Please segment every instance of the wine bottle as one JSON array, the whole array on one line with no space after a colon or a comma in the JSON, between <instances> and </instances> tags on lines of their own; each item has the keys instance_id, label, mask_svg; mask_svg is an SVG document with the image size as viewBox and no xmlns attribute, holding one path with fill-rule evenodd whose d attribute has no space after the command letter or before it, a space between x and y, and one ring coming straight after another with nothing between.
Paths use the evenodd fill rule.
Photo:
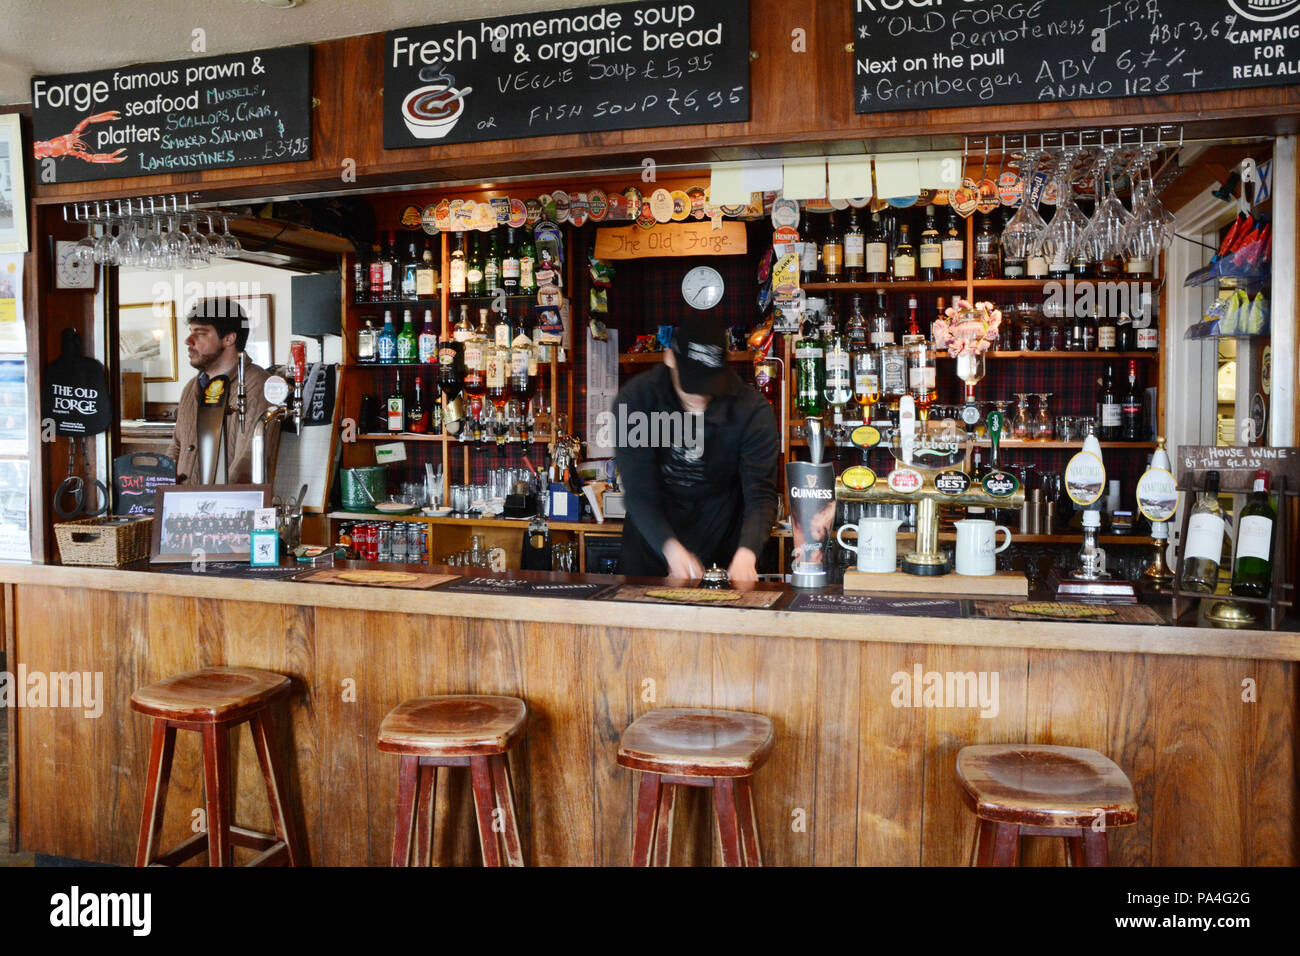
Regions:
<instances>
[{"instance_id":1,"label":"wine bottle","mask_svg":"<svg viewBox=\"0 0 1300 956\"><path fill-rule=\"evenodd\" d=\"M1216 470L1206 473L1206 489L1200 492L1189 516L1187 540L1183 544L1184 557L1181 590L1210 594L1216 591L1225 524L1224 513L1218 501L1219 474Z\"/></svg>"},{"instance_id":2,"label":"wine bottle","mask_svg":"<svg viewBox=\"0 0 1300 956\"><path fill-rule=\"evenodd\" d=\"M1252 491L1240 515L1231 585L1232 594L1241 597L1266 598L1270 594L1272 579L1272 552L1276 514L1269 497L1270 473L1266 470L1258 470L1255 474Z\"/></svg>"},{"instance_id":3,"label":"wine bottle","mask_svg":"<svg viewBox=\"0 0 1300 956\"><path fill-rule=\"evenodd\" d=\"M507 235L502 257L501 271L502 287L508 296L519 293L520 279L520 261L515 227L507 227Z\"/></svg>"},{"instance_id":4,"label":"wine bottle","mask_svg":"<svg viewBox=\"0 0 1300 956\"><path fill-rule=\"evenodd\" d=\"M1143 441L1145 437L1145 429L1143 421L1143 391L1137 384L1136 360L1129 360L1128 386L1121 400L1121 415L1122 421L1121 440L1131 442Z\"/></svg>"},{"instance_id":5,"label":"wine bottle","mask_svg":"<svg viewBox=\"0 0 1300 956\"><path fill-rule=\"evenodd\" d=\"M797 344L794 353L796 377L796 388L795 405L801 417L820 417L824 411L824 394L826 371L822 342L818 334L814 333L811 337L802 338Z\"/></svg>"},{"instance_id":6,"label":"wine bottle","mask_svg":"<svg viewBox=\"0 0 1300 956\"><path fill-rule=\"evenodd\" d=\"M502 266L499 245L498 230L493 229L488 235L486 252L484 259L484 276L485 294L495 295L497 290L502 288L501 281Z\"/></svg>"},{"instance_id":7,"label":"wine bottle","mask_svg":"<svg viewBox=\"0 0 1300 956\"><path fill-rule=\"evenodd\" d=\"M486 293L486 288L482 244L479 234L471 234L470 243L470 248L466 258L466 290L469 297L483 297Z\"/></svg>"},{"instance_id":8,"label":"wine bottle","mask_svg":"<svg viewBox=\"0 0 1300 956\"><path fill-rule=\"evenodd\" d=\"M1119 440L1122 426L1122 406L1115 382L1113 364L1106 364L1105 373L1098 390L1096 404L1097 436L1100 441L1107 442Z\"/></svg>"},{"instance_id":9,"label":"wine bottle","mask_svg":"<svg viewBox=\"0 0 1300 956\"><path fill-rule=\"evenodd\" d=\"M449 269L449 293L452 298L459 299L464 298L467 293L467 261L465 249L465 233L455 233L455 244L450 254Z\"/></svg>"}]
</instances>

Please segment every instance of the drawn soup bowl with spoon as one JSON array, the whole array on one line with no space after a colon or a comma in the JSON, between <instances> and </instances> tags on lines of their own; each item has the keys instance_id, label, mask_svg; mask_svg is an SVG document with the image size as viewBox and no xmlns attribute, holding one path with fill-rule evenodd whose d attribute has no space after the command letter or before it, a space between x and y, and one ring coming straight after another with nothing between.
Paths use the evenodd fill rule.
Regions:
<instances>
[{"instance_id":1,"label":"drawn soup bowl with spoon","mask_svg":"<svg viewBox=\"0 0 1300 956\"><path fill-rule=\"evenodd\" d=\"M445 137L457 124L464 112L464 97L473 89L469 87L459 90L445 83L437 83L415 88L404 99L402 109L403 119L412 136L421 139L436 139Z\"/></svg>"}]
</instances>

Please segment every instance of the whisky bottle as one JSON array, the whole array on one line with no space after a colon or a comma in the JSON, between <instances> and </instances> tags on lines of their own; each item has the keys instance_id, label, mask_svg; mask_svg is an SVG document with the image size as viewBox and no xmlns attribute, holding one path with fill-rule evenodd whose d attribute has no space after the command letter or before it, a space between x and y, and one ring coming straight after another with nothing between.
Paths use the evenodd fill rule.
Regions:
<instances>
[{"instance_id":1,"label":"whisky bottle","mask_svg":"<svg viewBox=\"0 0 1300 956\"><path fill-rule=\"evenodd\" d=\"M865 250L865 279L870 282L883 282L889 280L889 243L879 213L872 213L871 232L866 239Z\"/></svg>"},{"instance_id":2,"label":"whisky bottle","mask_svg":"<svg viewBox=\"0 0 1300 956\"><path fill-rule=\"evenodd\" d=\"M939 279L943 264L942 243L936 222L934 206L927 206L924 227L921 233L919 249L920 280L933 283Z\"/></svg>"},{"instance_id":3,"label":"whisky bottle","mask_svg":"<svg viewBox=\"0 0 1300 956\"><path fill-rule=\"evenodd\" d=\"M859 224L856 209L850 209L849 222L843 234L844 277L847 282L854 283L862 281L865 270L865 237Z\"/></svg>"},{"instance_id":4,"label":"whisky bottle","mask_svg":"<svg viewBox=\"0 0 1300 956\"><path fill-rule=\"evenodd\" d=\"M899 239L894 251L893 264L894 281L915 281L917 273L917 259L915 251L910 239L910 232L908 224L900 224Z\"/></svg>"}]
</instances>

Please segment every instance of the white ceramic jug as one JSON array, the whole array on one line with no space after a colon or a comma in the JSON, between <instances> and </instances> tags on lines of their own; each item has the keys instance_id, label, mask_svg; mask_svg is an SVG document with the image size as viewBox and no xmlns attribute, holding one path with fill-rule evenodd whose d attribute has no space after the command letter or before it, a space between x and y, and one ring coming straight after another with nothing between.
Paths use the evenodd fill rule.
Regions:
<instances>
[{"instance_id":1,"label":"white ceramic jug","mask_svg":"<svg viewBox=\"0 0 1300 956\"><path fill-rule=\"evenodd\" d=\"M874 573L888 573L896 571L896 540L897 530L901 523L898 519L882 517L864 517L859 520L857 527L857 545L846 543L842 534L854 525L843 525L837 530L836 538L840 545L857 555L857 570Z\"/></svg>"}]
</instances>

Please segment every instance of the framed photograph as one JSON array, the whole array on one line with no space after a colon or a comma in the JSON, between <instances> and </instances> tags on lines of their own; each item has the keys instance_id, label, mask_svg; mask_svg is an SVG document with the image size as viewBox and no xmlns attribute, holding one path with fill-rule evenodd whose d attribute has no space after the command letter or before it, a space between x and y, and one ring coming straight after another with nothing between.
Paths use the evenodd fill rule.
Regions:
<instances>
[{"instance_id":1,"label":"framed photograph","mask_svg":"<svg viewBox=\"0 0 1300 956\"><path fill-rule=\"evenodd\" d=\"M119 358L123 363L138 362L139 366L126 366L127 371L141 370L144 374L144 382L175 382L178 378L177 325L175 305L171 300L152 303L121 304L118 309L119 335Z\"/></svg>"},{"instance_id":2,"label":"framed photograph","mask_svg":"<svg viewBox=\"0 0 1300 956\"><path fill-rule=\"evenodd\" d=\"M251 485L195 485L163 486L158 488L152 533L151 563L181 563L193 561L199 551L205 561L249 562L253 512L270 506L272 492L270 484Z\"/></svg>"},{"instance_id":3,"label":"framed photograph","mask_svg":"<svg viewBox=\"0 0 1300 956\"><path fill-rule=\"evenodd\" d=\"M19 113L0 115L0 253L24 253L28 251L28 235L26 213L26 198L24 176L24 157Z\"/></svg>"},{"instance_id":4,"label":"framed photograph","mask_svg":"<svg viewBox=\"0 0 1300 956\"><path fill-rule=\"evenodd\" d=\"M248 317L250 331L245 350L252 362L264 369L270 369L273 359L273 297L269 294L232 296Z\"/></svg>"}]
</instances>

